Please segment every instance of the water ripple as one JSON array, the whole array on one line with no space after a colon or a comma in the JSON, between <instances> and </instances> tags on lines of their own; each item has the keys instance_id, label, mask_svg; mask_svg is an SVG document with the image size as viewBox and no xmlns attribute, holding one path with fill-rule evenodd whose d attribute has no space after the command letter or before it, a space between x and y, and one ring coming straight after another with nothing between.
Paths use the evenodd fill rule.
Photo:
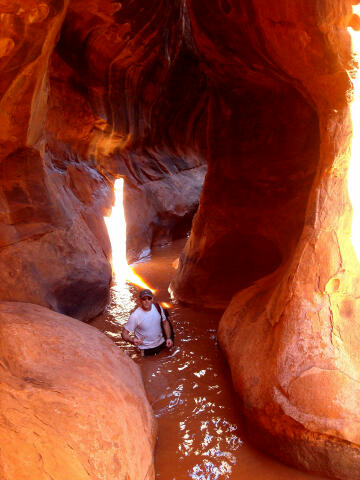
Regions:
<instances>
[{"instance_id":1,"label":"water ripple","mask_svg":"<svg viewBox=\"0 0 360 480\"><path fill-rule=\"evenodd\" d=\"M122 341L120 331L135 303L137 290L132 286L116 285L112 290L109 308L104 316L95 320L93 324L116 342L141 368L148 398L158 421L158 438L156 452L156 480L163 480L259 480L301 480L314 478L282 465L256 452L242 442L241 419L238 412L236 395L233 391L227 366L217 345L216 332L220 314L200 311L173 303L171 315L175 330L175 347L170 351L161 352L158 356L141 358L134 347ZM137 265L137 272L144 278L151 278L151 283L157 290L157 300L170 302L167 289L171 271L171 265L178 254L179 245L160 249L150 262Z\"/></svg>"}]
</instances>

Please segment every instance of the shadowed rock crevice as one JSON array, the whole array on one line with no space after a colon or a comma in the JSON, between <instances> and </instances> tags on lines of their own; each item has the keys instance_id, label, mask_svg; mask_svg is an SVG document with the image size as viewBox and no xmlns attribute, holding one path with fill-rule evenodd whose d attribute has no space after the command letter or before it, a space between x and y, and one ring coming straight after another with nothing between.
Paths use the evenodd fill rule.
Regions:
<instances>
[{"instance_id":1,"label":"shadowed rock crevice","mask_svg":"<svg viewBox=\"0 0 360 480\"><path fill-rule=\"evenodd\" d=\"M280 83L271 90L239 81L238 88L226 92L222 90L218 96L213 95L209 120L209 165L200 208L193 226L191 238L185 249L177 274L172 283L172 288L181 301L221 308L225 307L235 292L250 285L256 280L272 272L289 259L302 231L308 199L320 157L318 116L315 111L301 95L289 85Z\"/></svg>"}]
</instances>

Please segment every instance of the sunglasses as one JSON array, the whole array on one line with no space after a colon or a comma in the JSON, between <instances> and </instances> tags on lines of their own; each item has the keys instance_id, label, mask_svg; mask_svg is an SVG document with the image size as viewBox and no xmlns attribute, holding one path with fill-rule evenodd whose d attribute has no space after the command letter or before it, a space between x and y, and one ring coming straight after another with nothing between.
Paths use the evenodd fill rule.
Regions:
<instances>
[{"instance_id":1,"label":"sunglasses","mask_svg":"<svg viewBox=\"0 0 360 480\"><path fill-rule=\"evenodd\" d=\"M146 301L144 300L149 300L149 301L153 299L150 297L144 297L140 300Z\"/></svg>"}]
</instances>

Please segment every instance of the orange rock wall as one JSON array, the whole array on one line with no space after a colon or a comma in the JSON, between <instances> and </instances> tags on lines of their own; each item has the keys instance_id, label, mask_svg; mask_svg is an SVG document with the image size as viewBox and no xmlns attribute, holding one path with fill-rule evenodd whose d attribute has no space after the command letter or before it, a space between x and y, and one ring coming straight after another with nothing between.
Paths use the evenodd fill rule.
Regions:
<instances>
[{"instance_id":1,"label":"orange rock wall","mask_svg":"<svg viewBox=\"0 0 360 480\"><path fill-rule=\"evenodd\" d=\"M236 101L222 101L222 110L230 119L224 131L231 132L229 154L225 146L225 170L221 168L223 158L221 147L214 141L210 154L209 172L202 196L202 202L172 287L182 300L194 302L190 288L195 285L198 302L221 307L236 292L220 323L219 339L230 365L235 387L240 396L240 406L245 415L249 435L257 445L286 462L303 469L342 479L359 479L358 396L358 290L359 266L350 237L352 213L347 187L351 134L349 107L351 88L349 73L353 68L350 37L346 29L352 21L352 2L278 2L274 5L264 1L253 0L237 6L227 2L212 6L204 18L202 2L189 2L195 42L219 82L233 85L237 95L245 83L255 99L263 100L257 116L258 127L253 134L242 137L241 114L235 115ZM241 150L253 138L256 161L251 175L242 175L232 189L230 176L249 163L250 154ZM269 161L279 122L274 120L277 115L284 119L283 142L276 144L272 154L283 165L279 169L288 180L276 174L276 162ZM227 299L215 282L224 273L231 278L226 285ZM224 244L228 247L223 255L220 222L230 232ZM233 230L240 233L239 238L250 238L249 246L232 238ZM292 165L286 146L289 139L294 156ZM278 94L284 97L283 115L281 101L271 104ZM273 182L268 198L263 183ZM281 188L284 193L278 205L274 202ZM252 214L244 214L240 207L245 203ZM293 88L302 96L294 110L296 95ZM265 141L256 143L267 131L271 132ZM270 121L263 112L267 109L272 112ZM235 130L241 143L236 150ZM216 42L222 46L223 56L215 47ZM244 255L246 261L230 261ZM247 196L238 193L247 188ZM209 17L219 19L210 23ZM260 241L260 230L265 241Z\"/></svg>"},{"instance_id":2,"label":"orange rock wall","mask_svg":"<svg viewBox=\"0 0 360 480\"><path fill-rule=\"evenodd\" d=\"M44 125L46 118L47 92L47 72L49 59L55 44L69 1L46 0L39 2L32 0L16 0L12 2L4 1L0 2L0 10L3 28L1 34L0 59L0 68L1 72L0 91L1 106L0 113L0 122L2 126L0 134L0 155L3 157L15 150L24 146L40 146L42 142Z\"/></svg>"},{"instance_id":3,"label":"orange rock wall","mask_svg":"<svg viewBox=\"0 0 360 480\"><path fill-rule=\"evenodd\" d=\"M206 123L208 93L205 75L199 70L198 59L193 46L186 9L177 1L170 5L165 1L155 7L151 2L131 2L120 5L115 2L73 0L68 11L56 55L52 62L50 111L47 126L47 154L58 167L64 168L75 159L97 167L109 180L122 175L125 179L125 208L127 220L127 232L128 260L136 260L155 245L160 245L189 232L193 214L197 207L205 173Z\"/></svg>"},{"instance_id":4,"label":"orange rock wall","mask_svg":"<svg viewBox=\"0 0 360 480\"><path fill-rule=\"evenodd\" d=\"M0 117L2 128L0 135L0 298L37 303L84 320L96 315L106 303L111 275L109 263L110 249L102 217L110 211L112 199L111 184L118 175L126 178L125 202L128 224L129 258L137 259L154 244L161 244L187 231L197 204L207 162L207 174L199 208L172 287L177 297L185 302L226 309L219 328L219 340L228 360L251 438L262 448L297 467L339 478L357 479L359 462L358 413L359 341L357 333L359 265L350 240L352 212L347 190L351 132L349 105L351 98L351 72L355 67L347 26L355 24L351 0L278 1L248 0L242 2L193 0L168 2L72 0L70 4L53 0L0 2L0 12L5 25L0 38ZM63 22L57 53L52 54ZM47 82L51 57L51 90Z\"/></svg>"},{"instance_id":5,"label":"orange rock wall","mask_svg":"<svg viewBox=\"0 0 360 480\"><path fill-rule=\"evenodd\" d=\"M44 160L45 144L45 129L48 101L48 73L49 59L55 46L68 4L52 0L37 2L24 0L12 2L0 2L0 11L4 28L0 37L1 52L0 111L0 202L1 208L0 251L0 295L3 300L14 300L37 303L84 320L91 318L102 311L107 301L111 274L111 270L107 257L111 253L102 215L111 204L110 186L96 171L80 167L84 179L88 177L88 198L81 198L85 193L74 195L76 188L76 168L65 172L60 172L53 163Z\"/></svg>"},{"instance_id":6,"label":"orange rock wall","mask_svg":"<svg viewBox=\"0 0 360 480\"><path fill-rule=\"evenodd\" d=\"M316 2L311 6L302 1L293 9L281 2L274 9L264 2L248 1L235 6L228 2L212 5L204 17L202 2L190 2L189 9L195 44L206 68L206 74L218 85L217 96L212 99L208 130L209 134L209 171L199 215L172 288L178 297L187 302L193 302L192 288L195 284L196 296L201 302L214 307L224 307L238 288L243 288L287 261L302 231L310 191L316 172L335 158L334 153L348 133L335 131L342 128L350 83L346 67L350 68L351 49L349 36L345 28L351 20L351 2L329 3L325 7ZM235 260L218 261L224 251L230 251ZM218 289L216 278L220 275L224 289Z\"/></svg>"}]
</instances>

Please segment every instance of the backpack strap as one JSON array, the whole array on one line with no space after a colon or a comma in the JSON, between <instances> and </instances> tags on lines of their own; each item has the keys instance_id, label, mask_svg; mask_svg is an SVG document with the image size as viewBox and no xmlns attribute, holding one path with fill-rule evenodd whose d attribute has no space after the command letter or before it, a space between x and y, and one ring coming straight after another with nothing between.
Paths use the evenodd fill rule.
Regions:
<instances>
[{"instance_id":1,"label":"backpack strap","mask_svg":"<svg viewBox=\"0 0 360 480\"><path fill-rule=\"evenodd\" d=\"M155 306L159 313L161 318L159 319L165 321L166 319L166 317L162 309L162 308L159 303L154 303Z\"/></svg>"},{"instance_id":2,"label":"backpack strap","mask_svg":"<svg viewBox=\"0 0 360 480\"><path fill-rule=\"evenodd\" d=\"M158 311L160 315L160 323L163 335L166 340L167 336L163 325L163 321L167 320L170 330L170 338L173 342L174 344L174 337L175 335L173 326L171 321L169 317L169 313L167 309L163 309L158 303L154 303L154 304Z\"/></svg>"}]
</instances>

